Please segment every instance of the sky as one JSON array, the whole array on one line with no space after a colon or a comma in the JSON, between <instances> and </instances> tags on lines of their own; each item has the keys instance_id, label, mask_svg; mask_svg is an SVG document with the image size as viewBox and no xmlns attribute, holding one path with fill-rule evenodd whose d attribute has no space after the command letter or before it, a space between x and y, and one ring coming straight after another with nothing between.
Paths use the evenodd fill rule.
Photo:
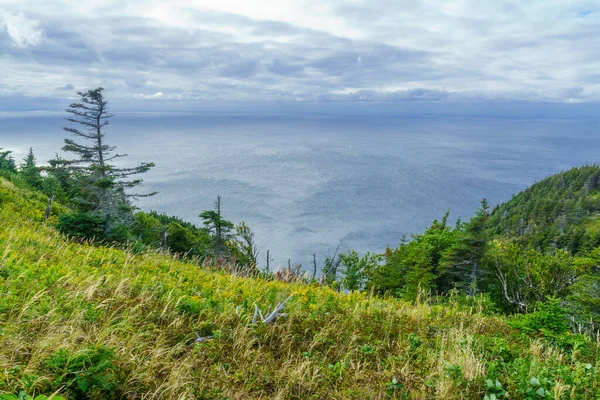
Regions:
<instances>
[{"instance_id":1,"label":"sky","mask_svg":"<svg viewBox=\"0 0 600 400\"><path fill-rule=\"evenodd\" d=\"M343 0L210 0L128 1L106 0L0 0L0 110L64 108L65 101L76 97L76 91L103 86L109 99L121 109L210 110L221 108L261 111L338 109L357 110L378 106L383 110L417 110L423 107L452 110L496 108L561 110L566 113L597 113L600 102L600 0L577 0L493 0Z\"/></svg>"}]
</instances>

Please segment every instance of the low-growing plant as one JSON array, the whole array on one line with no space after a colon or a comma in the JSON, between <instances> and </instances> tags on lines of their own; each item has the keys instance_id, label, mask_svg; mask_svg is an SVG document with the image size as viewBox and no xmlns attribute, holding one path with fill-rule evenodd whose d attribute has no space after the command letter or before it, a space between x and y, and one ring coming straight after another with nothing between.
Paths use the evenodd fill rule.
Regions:
<instances>
[{"instance_id":1,"label":"low-growing plant","mask_svg":"<svg viewBox=\"0 0 600 400\"><path fill-rule=\"evenodd\" d=\"M66 400L64 397L56 395L47 396L45 395L38 395L34 397L28 395L24 392L20 392L18 395L10 394L0 394L0 400Z\"/></svg>"},{"instance_id":2,"label":"low-growing plant","mask_svg":"<svg viewBox=\"0 0 600 400\"><path fill-rule=\"evenodd\" d=\"M68 350L60 349L45 361L44 369L53 375L52 390L64 390L76 398L116 399L120 397L120 384L118 370L114 363L115 359L113 350L104 346L94 346L72 354Z\"/></svg>"}]
</instances>

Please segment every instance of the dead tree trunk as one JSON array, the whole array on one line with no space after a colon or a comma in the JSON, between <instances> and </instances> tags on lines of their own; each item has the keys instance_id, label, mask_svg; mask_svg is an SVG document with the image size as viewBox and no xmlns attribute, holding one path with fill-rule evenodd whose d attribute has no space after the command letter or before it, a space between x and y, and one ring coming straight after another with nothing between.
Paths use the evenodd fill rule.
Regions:
<instances>
[{"instance_id":1,"label":"dead tree trunk","mask_svg":"<svg viewBox=\"0 0 600 400\"><path fill-rule=\"evenodd\" d=\"M280 312L284 309L286 303L295 295L291 294L284 302L279 302L275 307L271 313L269 307L266 312L266 318L263 314L256 303L254 304L255 308L255 312L252 321L253 324L257 322L260 317L260 322L264 324L268 324L274 321L279 317L283 317L288 315Z\"/></svg>"},{"instance_id":2,"label":"dead tree trunk","mask_svg":"<svg viewBox=\"0 0 600 400\"><path fill-rule=\"evenodd\" d=\"M266 259L266 272L269 273L270 271L270 252L271 251L267 250Z\"/></svg>"},{"instance_id":3,"label":"dead tree trunk","mask_svg":"<svg viewBox=\"0 0 600 400\"><path fill-rule=\"evenodd\" d=\"M53 201L55 197L55 192L53 191L49 200L48 206L46 207L45 211L45 215L44 219L46 220L50 217Z\"/></svg>"}]
</instances>

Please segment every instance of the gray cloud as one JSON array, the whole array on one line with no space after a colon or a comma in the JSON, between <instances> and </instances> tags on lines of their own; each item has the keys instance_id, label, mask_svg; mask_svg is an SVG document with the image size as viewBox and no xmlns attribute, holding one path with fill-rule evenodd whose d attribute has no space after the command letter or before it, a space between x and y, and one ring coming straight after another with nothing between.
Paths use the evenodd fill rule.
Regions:
<instances>
[{"instance_id":1,"label":"gray cloud","mask_svg":"<svg viewBox=\"0 0 600 400\"><path fill-rule=\"evenodd\" d=\"M600 57L593 49L600 47L600 7L593 1L564 2L555 0L534 4L512 1L500 1L489 4L473 0L456 2L378 0L334 1L324 5L314 0L306 0L301 5L269 0L262 11L253 3L242 6L230 0L166 3L139 0L132 2L109 1L101 8L83 4L73 7L51 7L42 1L31 0L25 14L16 0L2 0L4 10L0 17L0 58L4 70L0 80L0 97L62 98L68 90L104 85L113 97L125 102L147 101L294 102L437 102L498 100L560 102L600 102Z\"/></svg>"},{"instance_id":2,"label":"gray cloud","mask_svg":"<svg viewBox=\"0 0 600 400\"><path fill-rule=\"evenodd\" d=\"M58 90L67 90L72 91L76 88L71 84L67 84L62 87L59 87Z\"/></svg>"}]
</instances>

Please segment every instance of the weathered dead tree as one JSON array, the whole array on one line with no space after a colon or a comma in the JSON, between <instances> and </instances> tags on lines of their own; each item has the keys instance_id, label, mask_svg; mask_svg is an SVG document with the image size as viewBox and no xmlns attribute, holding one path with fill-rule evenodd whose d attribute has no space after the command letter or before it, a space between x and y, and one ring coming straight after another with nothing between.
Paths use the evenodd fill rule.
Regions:
<instances>
[{"instance_id":1,"label":"weathered dead tree","mask_svg":"<svg viewBox=\"0 0 600 400\"><path fill-rule=\"evenodd\" d=\"M194 343L203 343L208 341L214 338L212 335L203 337L199 336L198 333L195 333L196 338L195 339Z\"/></svg>"},{"instance_id":2,"label":"weathered dead tree","mask_svg":"<svg viewBox=\"0 0 600 400\"><path fill-rule=\"evenodd\" d=\"M54 199L55 197L55 193L53 190L50 199L49 197L49 201L48 205L45 210L45 214L44 219L47 220L50 216Z\"/></svg>"},{"instance_id":3,"label":"weathered dead tree","mask_svg":"<svg viewBox=\"0 0 600 400\"><path fill-rule=\"evenodd\" d=\"M256 303L254 304L255 308L255 312L252 320L252 324L256 323L260 317L260 322L264 324L268 324L273 322L279 317L284 317L288 315L288 314L280 312L284 309L286 303L295 295L291 294L285 301L278 303L275 307L271 313L270 306L264 314L262 312Z\"/></svg>"}]
</instances>

